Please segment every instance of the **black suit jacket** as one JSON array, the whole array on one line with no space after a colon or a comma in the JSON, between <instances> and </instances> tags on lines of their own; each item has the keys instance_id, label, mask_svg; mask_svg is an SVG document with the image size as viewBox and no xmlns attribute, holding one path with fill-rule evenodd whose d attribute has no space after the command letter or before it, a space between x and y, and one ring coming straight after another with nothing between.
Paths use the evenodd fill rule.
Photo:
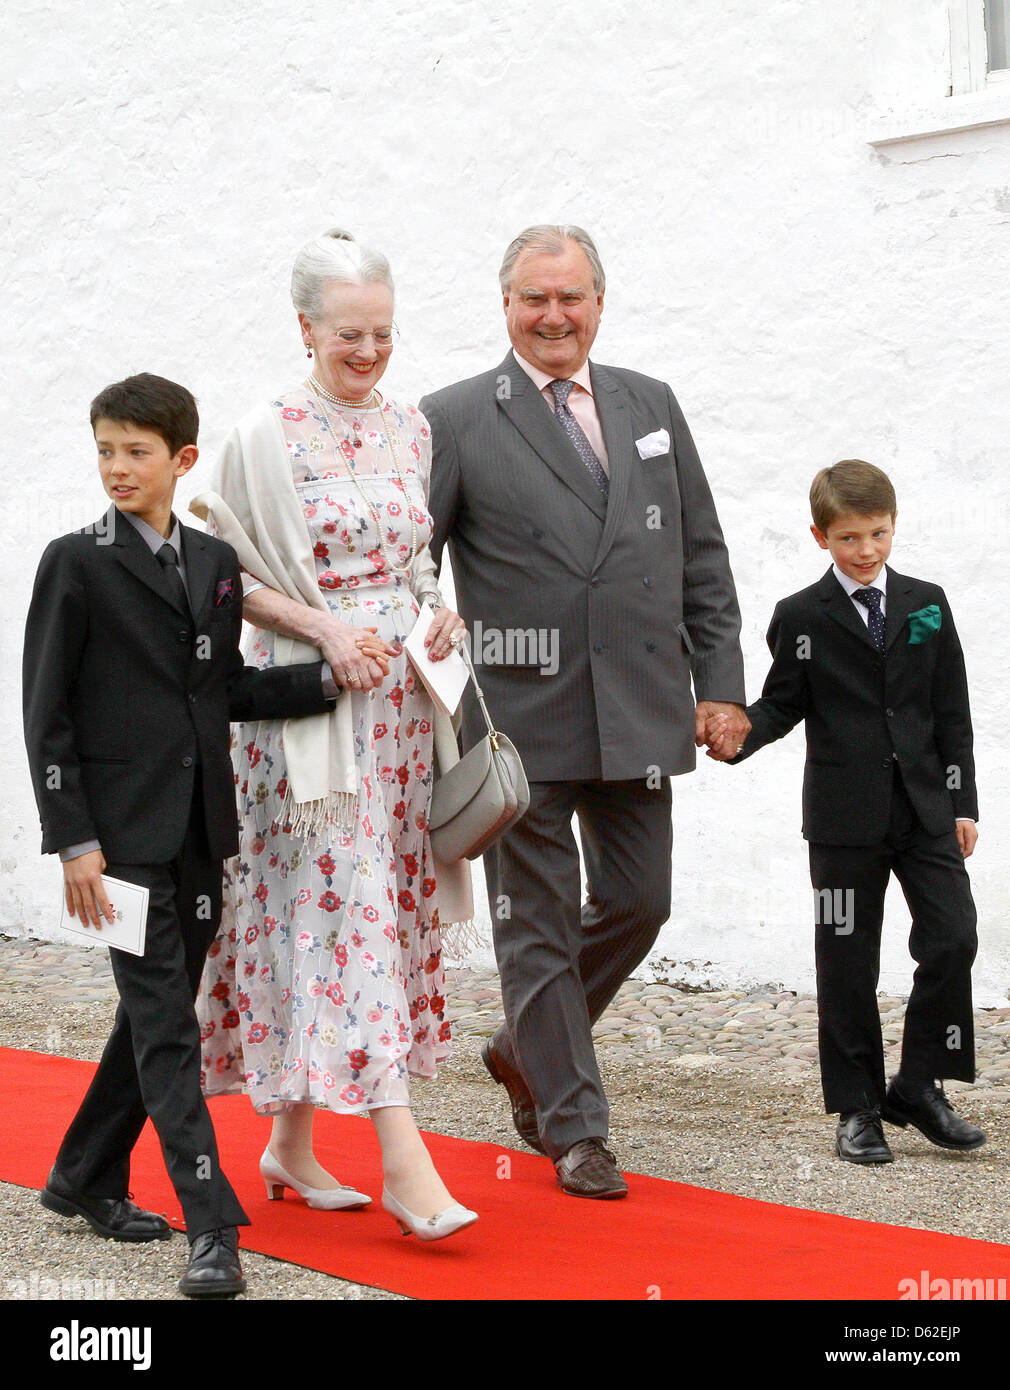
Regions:
<instances>
[{"instance_id":1,"label":"black suit jacket","mask_svg":"<svg viewBox=\"0 0 1010 1390\"><path fill-rule=\"evenodd\" d=\"M322 693L322 662L258 670L244 665L239 649L242 619L242 588L237 558L232 546L189 527L182 527L184 561L194 616L173 597L162 567L137 530L112 507L101 524L53 540L41 558L26 626L23 671L25 737L43 834L43 853L97 839L108 862L166 863L182 844L190 813L196 765L200 764L210 853L223 859L238 852L238 828L228 722L291 717L321 712L332 705Z\"/></svg>"},{"instance_id":2,"label":"black suit jacket","mask_svg":"<svg viewBox=\"0 0 1010 1390\"><path fill-rule=\"evenodd\" d=\"M431 423L433 450L429 505L434 524L431 552L437 564L448 541L459 611L470 631L527 634L504 661L486 662L477 670L494 723L516 743L530 780L624 779L689 772L696 763L693 683L698 700L745 701L737 596L713 497L683 414L668 384L632 371L590 363L590 373L609 458L610 484L607 502L536 386L510 352L498 368L426 396L419 405ZM464 695L463 736L469 747L487 732L471 688ZM664 453L641 459L635 441L662 429L670 440ZM558 672L542 675L536 636L554 642Z\"/></svg>"},{"instance_id":3,"label":"black suit jacket","mask_svg":"<svg viewBox=\"0 0 1010 1390\"><path fill-rule=\"evenodd\" d=\"M955 817L977 818L972 729L963 655L946 596L939 586L899 574L887 567L885 653L876 651L866 626L831 569L817 583L777 603L767 635L773 661L760 699L746 710L753 726L736 764L805 720L807 749L803 788L803 835L810 841L838 845L865 845L882 842L887 831L895 756L912 805L927 834L938 836L954 829ZM941 627L924 642L910 643L909 615L931 604L941 609Z\"/></svg>"}]
</instances>

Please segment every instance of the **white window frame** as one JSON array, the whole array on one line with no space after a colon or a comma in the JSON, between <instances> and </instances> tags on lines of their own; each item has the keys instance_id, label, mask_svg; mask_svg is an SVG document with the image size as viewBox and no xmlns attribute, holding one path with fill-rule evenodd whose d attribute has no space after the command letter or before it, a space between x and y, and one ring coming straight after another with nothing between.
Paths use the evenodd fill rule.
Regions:
<instances>
[{"instance_id":1,"label":"white window frame","mask_svg":"<svg viewBox=\"0 0 1010 1390\"><path fill-rule=\"evenodd\" d=\"M984 12L984 0L950 0L949 9L950 16L952 96L973 92L983 92L990 88L1010 81L1010 68L988 71L988 51Z\"/></svg>"},{"instance_id":2,"label":"white window frame","mask_svg":"<svg viewBox=\"0 0 1010 1390\"><path fill-rule=\"evenodd\" d=\"M948 96L902 113L893 111L878 118L868 136L868 143L877 148L1010 123L1010 69L988 72L983 0L948 0L950 31L950 84Z\"/></svg>"}]
</instances>

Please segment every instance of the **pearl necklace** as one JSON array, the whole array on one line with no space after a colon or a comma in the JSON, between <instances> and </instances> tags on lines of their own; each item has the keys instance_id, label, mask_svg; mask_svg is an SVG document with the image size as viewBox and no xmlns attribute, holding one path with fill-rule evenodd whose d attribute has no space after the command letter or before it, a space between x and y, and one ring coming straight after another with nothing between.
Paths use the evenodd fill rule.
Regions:
<instances>
[{"instance_id":1,"label":"pearl necklace","mask_svg":"<svg viewBox=\"0 0 1010 1390\"><path fill-rule=\"evenodd\" d=\"M314 373L311 373L306 381L316 393L338 407L362 410L372 408L376 404L375 399L376 392L374 386L370 391L367 397L360 401L355 401L339 397L332 393L319 382Z\"/></svg>"},{"instance_id":2,"label":"pearl necklace","mask_svg":"<svg viewBox=\"0 0 1010 1390\"><path fill-rule=\"evenodd\" d=\"M394 564L389 554L384 536L383 525L378 509L363 489L354 467L348 464L347 470L372 518L378 535L380 548L387 570L391 573L407 574L410 570L412 560L417 553L417 524L408 498L406 482L399 465L398 434L391 418L387 423L385 417L385 402L380 409L380 422L389 447L394 470L400 484L411 525L411 542L406 562L403 566ZM326 397L336 402L340 399L334 397L319 386L313 374L306 380L306 384L316 395L333 439L336 454L335 434L332 421L326 406ZM345 406L360 408L360 403L347 402Z\"/></svg>"}]
</instances>

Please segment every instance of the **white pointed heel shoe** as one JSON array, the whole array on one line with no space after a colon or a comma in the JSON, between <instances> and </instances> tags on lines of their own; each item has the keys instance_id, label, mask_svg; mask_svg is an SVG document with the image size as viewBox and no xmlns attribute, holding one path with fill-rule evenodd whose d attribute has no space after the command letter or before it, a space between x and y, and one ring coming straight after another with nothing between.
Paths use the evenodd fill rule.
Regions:
<instances>
[{"instance_id":1,"label":"white pointed heel shoe","mask_svg":"<svg viewBox=\"0 0 1010 1390\"><path fill-rule=\"evenodd\" d=\"M339 1210L363 1207L371 1203L371 1198L350 1187L342 1186L335 1189L316 1189L298 1181L285 1171L267 1148L261 1156L259 1167L261 1176L266 1184L268 1200L283 1200L284 1188L289 1188L304 1199L309 1207L322 1210Z\"/></svg>"},{"instance_id":2,"label":"white pointed heel shoe","mask_svg":"<svg viewBox=\"0 0 1010 1390\"><path fill-rule=\"evenodd\" d=\"M407 1209L384 1187L381 1200L383 1208L394 1218L404 1236L412 1234L425 1241L439 1240L471 1225L478 1220L478 1214L455 1202L431 1218L419 1218Z\"/></svg>"}]
</instances>

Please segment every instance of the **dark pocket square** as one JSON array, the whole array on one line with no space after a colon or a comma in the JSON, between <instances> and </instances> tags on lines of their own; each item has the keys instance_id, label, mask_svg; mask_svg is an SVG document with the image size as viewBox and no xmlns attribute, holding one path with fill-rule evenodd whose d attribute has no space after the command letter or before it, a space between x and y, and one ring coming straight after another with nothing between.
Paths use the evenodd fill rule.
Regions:
<instances>
[{"instance_id":1,"label":"dark pocket square","mask_svg":"<svg viewBox=\"0 0 1010 1390\"><path fill-rule=\"evenodd\" d=\"M230 578L219 581L216 587L214 603L215 607L219 607L226 606L232 602L234 586L234 581Z\"/></svg>"}]
</instances>

